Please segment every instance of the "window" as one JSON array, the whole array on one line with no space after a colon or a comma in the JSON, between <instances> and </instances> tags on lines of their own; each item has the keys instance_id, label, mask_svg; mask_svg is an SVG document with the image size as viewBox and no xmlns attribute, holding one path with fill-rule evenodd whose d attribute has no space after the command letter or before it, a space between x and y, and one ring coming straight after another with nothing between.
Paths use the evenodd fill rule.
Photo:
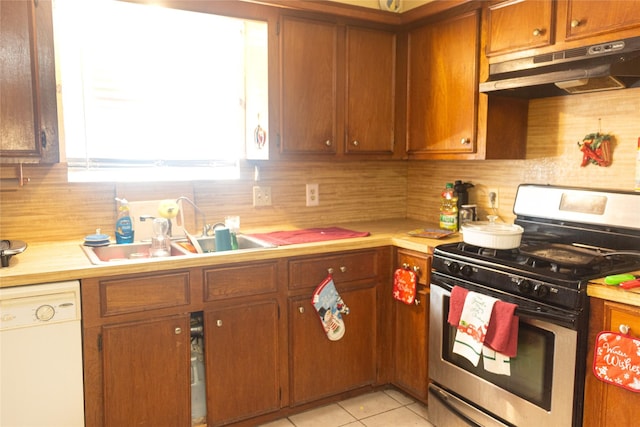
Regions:
<instances>
[{"instance_id":1,"label":"window","mask_svg":"<svg viewBox=\"0 0 640 427\"><path fill-rule=\"evenodd\" d=\"M246 157L264 159L269 156L266 141L268 120L267 23L113 0L55 0L54 5L54 24L58 74L62 89L61 93L64 140L70 181L136 181L224 179L237 177L239 160Z\"/></svg>"}]
</instances>

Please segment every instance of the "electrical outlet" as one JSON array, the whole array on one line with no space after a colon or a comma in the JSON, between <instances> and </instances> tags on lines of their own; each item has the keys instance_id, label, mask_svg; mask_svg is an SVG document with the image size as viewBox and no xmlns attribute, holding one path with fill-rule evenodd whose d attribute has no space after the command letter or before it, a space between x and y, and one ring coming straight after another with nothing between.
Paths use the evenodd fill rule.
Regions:
<instances>
[{"instance_id":1,"label":"electrical outlet","mask_svg":"<svg viewBox=\"0 0 640 427\"><path fill-rule=\"evenodd\" d=\"M316 182L312 184L306 184L306 207L315 206L319 206L319 186Z\"/></svg>"},{"instance_id":2,"label":"electrical outlet","mask_svg":"<svg viewBox=\"0 0 640 427\"><path fill-rule=\"evenodd\" d=\"M265 186L253 186L253 206L255 207L268 206L272 206L271 193L271 187Z\"/></svg>"},{"instance_id":3,"label":"electrical outlet","mask_svg":"<svg viewBox=\"0 0 640 427\"><path fill-rule=\"evenodd\" d=\"M488 203L491 208L498 209L499 207L499 193L497 188L490 188L488 191Z\"/></svg>"}]
</instances>

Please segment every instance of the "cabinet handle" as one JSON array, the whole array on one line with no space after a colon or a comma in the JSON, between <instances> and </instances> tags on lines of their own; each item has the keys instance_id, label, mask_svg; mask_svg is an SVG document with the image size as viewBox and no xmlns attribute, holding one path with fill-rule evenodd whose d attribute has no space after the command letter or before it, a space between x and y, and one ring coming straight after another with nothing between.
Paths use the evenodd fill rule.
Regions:
<instances>
[{"instance_id":1,"label":"cabinet handle","mask_svg":"<svg viewBox=\"0 0 640 427\"><path fill-rule=\"evenodd\" d=\"M414 300L414 304L417 306L418 306L422 303L421 302L419 298L415 298Z\"/></svg>"},{"instance_id":2,"label":"cabinet handle","mask_svg":"<svg viewBox=\"0 0 640 427\"><path fill-rule=\"evenodd\" d=\"M358 140L354 140L352 143L354 147L355 145L355 147L359 146L359 142Z\"/></svg>"},{"instance_id":3,"label":"cabinet handle","mask_svg":"<svg viewBox=\"0 0 640 427\"><path fill-rule=\"evenodd\" d=\"M327 140L326 139L325 144L327 147L331 147L332 143L331 140Z\"/></svg>"},{"instance_id":4,"label":"cabinet handle","mask_svg":"<svg viewBox=\"0 0 640 427\"><path fill-rule=\"evenodd\" d=\"M581 24L580 20L574 19L570 22L571 28L576 28L580 26Z\"/></svg>"},{"instance_id":5,"label":"cabinet handle","mask_svg":"<svg viewBox=\"0 0 640 427\"><path fill-rule=\"evenodd\" d=\"M175 335L178 335L182 333L182 329L180 327L176 327L174 330Z\"/></svg>"},{"instance_id":6,"label":"cabinet handle","mask_svg":"<svg viewBox=\"0 0 640 427\"><path fill-rule=\"evenodd\" d=\"M620 324L619 327L620 334L621 333L627 335L631 329L629 325L624 324Z\"/></svg>"},{"instance_id":7,"label":"cabinet handle","mask_svg":"<svg viewBox=\"0 0 640 427\"><path fill-rule=\"evenodd\" d=\"M418 276L420 272L420 267L416 265L415 264L412 268L408 263L403 263L402 266L403 269L408 270L413 270L414 274L415 272Z\"/></svg>"},{"instance_id":8,"label":"cabinet handle","mask_svg":"<svg viewBox=\"0 0 640 427\"><path fill-rule=\"evenodd\" d=\"M341 272L344 273L347 271L347 267L345 266L341 266L340 269Z\"/></svg>"},{"instance_id":9,"label":"cabinet handle","mask_svg":"<svg viewBox=\"0 0 640 427\"><path fill-rule=\"evenodd\" d=\"M46 132L43 130L41 130L40 139L41 145L43 149L46 149L47 145L47 139ZM36 6L37 8L37 4L36 2Z\"/></svg>"},{"instance_id":10,"label":"cabinet handle","mask_svg":"<svg viewBox=\"0 0 640 427\"><path fill-rule=\"evenodd\" d=\"M299 313L304 314L305 310L305 308L301 306L299 306L298 309Z\"/></svg>"},{"instance_id":11,"label":"cabinet handle","mask_svg":"<svg viewBox=\"0 0 640 427\"><path fill-rule=\"evenodd\" d=\"M332 274L334 273L334 269L330 267L330 268L327 269L328 273L328 274Z\"/></svg>"},{"instance_id":12,"label":"cabinet handle","mask_svg":"<svg viewBox=\"0 0 640 427\"><path fill-rule=\"evenodd\" d=\"M470 138L462 138L460 142L463 145L467 145L471 143L471 142Z\"/></svg>"},{"instance_id":13,"label":"cabinet handle","mask_svg":"<svg viewBox=\"0 0 640 427\"><path fill-rule=\"evenodd\" d=\"M223 321L221 319L217 319L219 320L216 320L216 325L217 327L221 327L223 325Z\"/></svg>"},{"instance_id":14,"label":"cabinet handle","mask_svg":"<svg viewBox=\"0 0 640 427\"><path fill-rule=\"evenodd\" d=\"M537 36L536 37L540 36L544 34L544 30L537 28L533 30L533 36Z\"/></svg>"}]
</instances>

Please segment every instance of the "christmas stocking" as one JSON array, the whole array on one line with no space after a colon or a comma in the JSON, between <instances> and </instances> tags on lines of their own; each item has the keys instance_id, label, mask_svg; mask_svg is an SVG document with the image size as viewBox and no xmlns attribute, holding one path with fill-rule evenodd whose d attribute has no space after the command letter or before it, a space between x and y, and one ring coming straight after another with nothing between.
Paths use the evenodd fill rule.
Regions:
<instances>
[{"instance_id":1,"label":"christmas stocking","mask_svg":"<svg viewBox=\"0 0 640 427\"><path fill-rule=\"evenodd\" d=\"M349 315L349 309L344 303L336 289L332 277L328 276L315 290L312 297L312 303L318 314L328 339L334 341L341 339L345 332L345 325L341 314Z\"/></svg>"}]
</instances>

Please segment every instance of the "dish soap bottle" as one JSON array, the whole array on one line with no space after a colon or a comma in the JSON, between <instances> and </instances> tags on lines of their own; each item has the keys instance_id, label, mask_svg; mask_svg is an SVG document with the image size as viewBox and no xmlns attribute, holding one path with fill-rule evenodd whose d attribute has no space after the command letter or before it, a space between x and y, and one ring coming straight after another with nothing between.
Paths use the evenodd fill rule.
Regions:
<instances>
[{"instance_id":1,"label":"dish soap bottle","mask_svg":"<svg viewBox=\"0 0 640 427\"><path fill-rule=\"evenodd\" d=\"M129 205L126 199L114 198L121 204L118 208L118 217L117 217L115 230L116 242L117 244L134 243L134 235L133 224L130 215Z\"/></svg>"},{"instance_id":2,"label":"dish soap bottle","mask_svg":"<svg viewBox=\"0 0 640 427\"><path fill-rule=\"evenodd\" d=\"M458 227L458 212L457 203L458 199L454 191L453 183L447 183L445 188L441 195L441 201L439 223L441 229L457 231Z\"/></svg>"}]
</instances>

